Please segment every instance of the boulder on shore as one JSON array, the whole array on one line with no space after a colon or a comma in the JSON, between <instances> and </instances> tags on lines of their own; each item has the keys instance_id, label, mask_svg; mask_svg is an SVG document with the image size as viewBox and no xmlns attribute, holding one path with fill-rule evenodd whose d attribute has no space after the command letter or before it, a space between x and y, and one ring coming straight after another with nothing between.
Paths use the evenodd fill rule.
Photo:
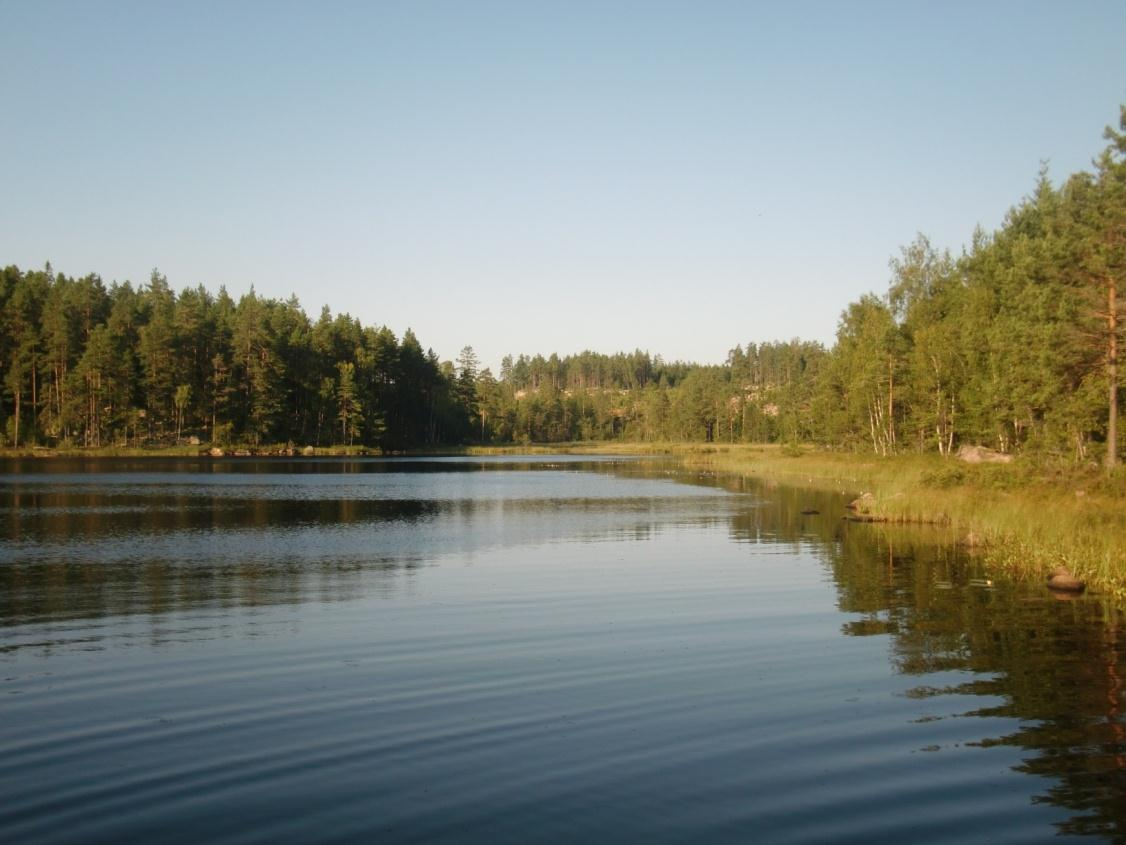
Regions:
<instances>
[{"instance_id":1,"label":"boulder on shore","mask_svg":"<svg viewBox=\"0 0 1126 845\"><path fill-rule=\"evenodd\" d=\"M225 453L223 449L219 447L211 447L208 452L209 456L214 457L224 457Z\"/></svg>"},{"instance_id":2,"label":"boulder on shore","mask_svg":"<svg viewBox=\"0 0 1126 845\"><path fill-rule=\"evenodd\" d=\"M963 445L958 449L957 458L962 461L973 464L984 463L1010 463L1014 456L982 446Z\"/></svg>"},{"instance_id":3,"label":"boulder on shore","mask_svg":"<svg viewBox=\"0 0 1126 845\"><path fill-rule=\"evenodd\" d=\"M872 493L866 492L846 505L846 509L863 514L869 512L871 506L875 498Z\"/></svg>"}]
</instances>

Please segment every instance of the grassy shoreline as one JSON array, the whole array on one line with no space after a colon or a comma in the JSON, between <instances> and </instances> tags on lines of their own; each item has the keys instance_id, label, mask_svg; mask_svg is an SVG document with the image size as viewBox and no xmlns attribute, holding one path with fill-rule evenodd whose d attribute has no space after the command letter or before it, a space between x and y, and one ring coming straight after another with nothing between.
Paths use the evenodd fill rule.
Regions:
<instances>
[{"instance_id":1,"label":"grassy shoreline","mask_svg":"<svg viewBox=\"0 0 1126 845\"><path fill-rule=\"evenodd\" d=\"M1044 579L1056 566L1065 566L1094 591L1126 603L1126 473L1109 476L1101 470L1048 465L1018 460L1010 464L969 464L936 455L880 456L756 446L668 447L665 453L679 455L687 465L704 466L720 471L789 484L865 496L860 515L895 525L939 525L953 542L961 543L981 554L986 563L1021 578Z\"/></svg>"},{"instance_id":2,"label":"grassy shoreline","mask_svg":"<svg viewBox=\"0 0 1126 845\"><path fill-rule=\"evenodd\" d=\"M773 446L670 443L645 444L590 442L524 446L474 446L409 452L413 455L518 455L522 454L657 455L676 457L686 465L792 485L865 496L861 514L874 520L902 525L926 523L945 526L947 537L973 547L989 563L1018 577L1042 578L1054 567L1064 565L1098 592L1126 603L1126 472L1109 476L1098 470L1039 464L1019 459L1008 465L984 464L972 465L934 455L879 456ZM208 457L207 447L183 446L152 449L0 449L0 458ZM257 457L290 456L320 457L380 455L377 449L335 447L306 450L279 445L257 449Z\"/></svg>"}]
</instances>

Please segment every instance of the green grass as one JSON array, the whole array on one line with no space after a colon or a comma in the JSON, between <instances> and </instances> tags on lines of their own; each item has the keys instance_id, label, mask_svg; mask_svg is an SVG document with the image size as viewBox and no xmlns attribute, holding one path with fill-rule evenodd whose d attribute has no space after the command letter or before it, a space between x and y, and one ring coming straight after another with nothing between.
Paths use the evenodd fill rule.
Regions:
<instances>
[{"instance_id":1,"label":"green grass","mask_svg":"<svg viewBox=\"0 0 1126 845\"><path fill-rule=\"evenodd\" d=\"M1056 566L1064 565L1098 592L1126 602L1126 472L1109 475L1099 470L1039 464L1019 460L1007 465L990 464L972 465L934 455L880 457L808 450L799 455L787 455L780 449L765 447L730 447L705 456L685 454L685 462L807 486L872 496L861 507L872 518L896 524L931 524L945 527L948 538L971 545L982 553L987 562L1020 577L1043 578Z\"/></svg>"}]
</instances>

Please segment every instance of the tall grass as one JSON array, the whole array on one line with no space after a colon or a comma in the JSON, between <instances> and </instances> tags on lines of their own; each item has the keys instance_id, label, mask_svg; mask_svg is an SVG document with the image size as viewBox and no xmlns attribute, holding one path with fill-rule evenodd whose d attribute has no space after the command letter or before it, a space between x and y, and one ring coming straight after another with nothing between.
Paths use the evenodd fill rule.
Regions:
<instances>
[{"instance_id":1,"label":"tall grass","mask_svg":"<svg viewBox=\"0 0 1126 845\"><path fill-rule=\"evenodd\" d=\"M1041 578L1062 564L1094 589L1126 602L1126 473L1069 467L1018 460L1008 465L989 464L971 465L935 455L882 457L811 451L798 452L766 447L727 447L706 455L685 453L685 462L706 464L721 470L782 480L792 483L868 495L861 507L873 519L902 524L927 523L948 526L950 536L980 551L987 562L1020 577Z\"/></svg>"}]
</instances>

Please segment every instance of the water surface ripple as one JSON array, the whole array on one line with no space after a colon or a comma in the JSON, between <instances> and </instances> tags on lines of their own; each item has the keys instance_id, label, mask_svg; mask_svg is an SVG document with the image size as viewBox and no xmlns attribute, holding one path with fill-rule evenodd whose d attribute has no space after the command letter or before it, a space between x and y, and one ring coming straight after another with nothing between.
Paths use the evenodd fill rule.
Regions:
<instances>
[{"instance_id":1,"label":"water surface ripple","mask_svg":"<svg viewBox=\"0 0 1126 845\"><path fill-rule=\"evenodd\" d=\"M939 533L843 522L843 497L689 471L658 460L551 458L534 459L12 462L0 468L0 839L7 842L549 841L996 842L1126 837L1126 737L1117 613L1097 597L1058 603L1035 585L1008 582Z\"/></svg>"}]
</instances>

